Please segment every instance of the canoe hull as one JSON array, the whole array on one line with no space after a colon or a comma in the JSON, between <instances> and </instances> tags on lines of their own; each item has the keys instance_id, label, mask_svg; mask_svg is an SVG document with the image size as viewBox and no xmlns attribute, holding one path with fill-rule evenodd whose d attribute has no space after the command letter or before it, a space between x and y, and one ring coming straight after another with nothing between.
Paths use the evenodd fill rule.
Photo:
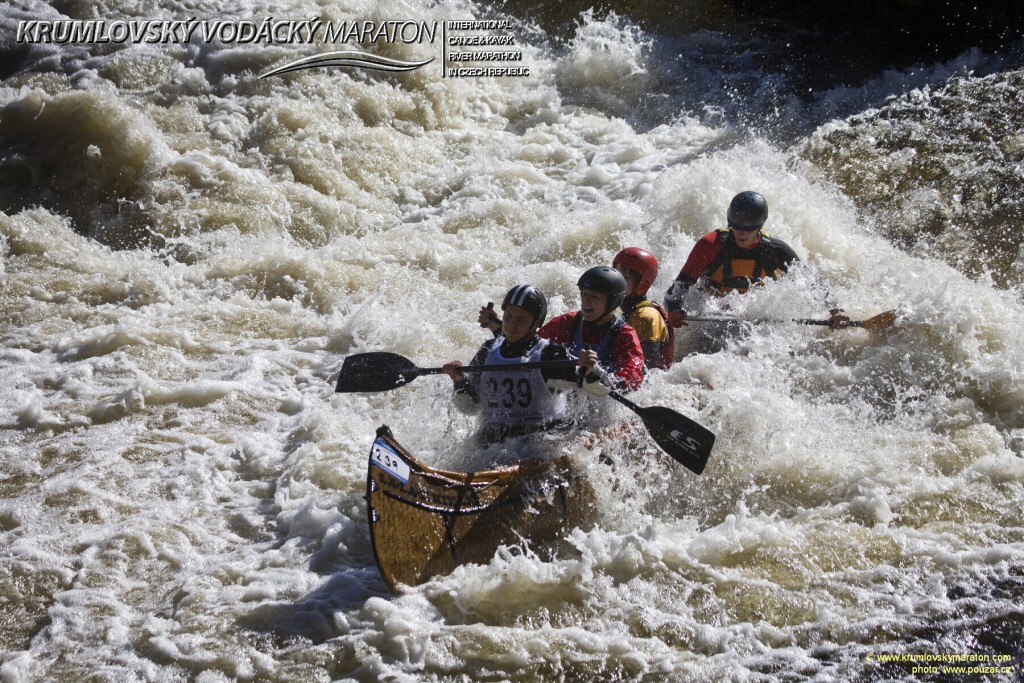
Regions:
<instances>
[{"instance_id":1,"label":"canoe hull","mask_svg":"<svg viewBox=\"0 0 1024 683\"><path fill-rule=\"evenodd\" d=\"M568 455L548 460L531 460L515 466L475 472L455 472L432 469L417 460L397 442L387 426L381 427L371 448L367 479L368 518L375 557L383 578L393 590L402 585L418 585L437 575L447 574L460 564L489 562L500 545L516 545L525 539L535 544L554 541L585 520L594 496L587 482L575 474Z\"/></svg>"}]
</instances>

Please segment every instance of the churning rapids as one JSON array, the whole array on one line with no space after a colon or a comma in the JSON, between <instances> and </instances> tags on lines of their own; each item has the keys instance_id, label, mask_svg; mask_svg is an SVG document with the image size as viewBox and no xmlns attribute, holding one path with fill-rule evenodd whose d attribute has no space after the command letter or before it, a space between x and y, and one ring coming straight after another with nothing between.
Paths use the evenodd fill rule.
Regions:
<instances>
[{"instance_id":1,"label":"churning rapids","mask_svg":"<svg viewBox=\"0 0 1024 683\"><path fill-rule=\"evenodd\" d=\"M403 73L348 67L313 68L260 79L262 73L326 49L324 45L203 42L12 45L20 21L35 19L457 20L498 16L470 2L249 0L226 16L215 2L15 2L0 10L6 64L0 98L0 680L489 681L944 680L946 665L994 667L987 680L1016 680L1024 669L1024 239L1024 61L1019 44L827 82L826 49L803 62L788 38L702 31L663 37L619 16L582 15L567 36L551 36L518 18L506 28L529 76L452 78L439 67L439 44L379 42L371 50L391 60L434 63ZM332 383L346 354L392 350L425 367L470 357L483 339L475 311L520 281L540 285L557 314L577 307L576 276L626 246L645 246L663 263L654 289L660 298L698 237L722 225L728 199L745 188L761 191L771 204L768 231L790 243L809 267L728 305L752 320L822 317L819 282L857 319L895 308L897 321L885 335L764 322L722 353L683 356L670 371L650 376L635 401L673 407L717 433L707 472L697 477L647 445L593 471L602 513L594 528L572 531L558 548L505 552L397 595L388 592L373 563L364 498L368 446L381 423L426 461L447 466L445 445L469 435L475 424L450 407L450 381L429 377L386 393L334 395ZM693 377L715 386L694 395ZM613 419L633 417L612 404Z\"/></svg>"}]
</instances>

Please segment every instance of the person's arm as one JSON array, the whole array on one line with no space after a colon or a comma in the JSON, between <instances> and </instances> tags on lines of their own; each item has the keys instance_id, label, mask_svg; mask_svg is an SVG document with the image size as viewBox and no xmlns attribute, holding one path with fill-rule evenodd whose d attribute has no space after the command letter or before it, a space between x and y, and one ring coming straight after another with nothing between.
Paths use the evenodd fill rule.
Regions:
<instances>
[{"instance_id":1,"label":"person's arm","mask_svg":"<svg viewBox=\"0 0 1024 683\"><path fill-rule=\"evenodd\" d=\"M689 289L698 282L698 278L692 277L681 271L670 285L664 297L663 304L666 310L670 313L682 310L682 302Z\"/></svg>"},{"instance_id":2,"label":"person's arm","mask_svg":"<svg viewBox=\"0 0 1024 683\"><path fill-rule=\"evenodd\" d=\"M490 330L496 338L501 332L502 321L495 312L493 302L488 302L487 306L481 308L478 315L478 321L481 326Z\"/></svg>"},{"instance_id":3,"label":"person's arm","mask_svg":"<svg viewBox=\"0 0 1024 683\"><path fill-rule=\"evenodd\" d=\"M537 335L554 343L561 344L569 344L572 339L572 333L575 320L575 313L566 313L552 319L537 330Z\"/></svg>"},{"instance_id":4,"label":"person's arm","mask_svg":"<svg viewBox=\"0 0 1024 683\"><path fill-rule=\"evenodd\" d=\"M832 330L845 328L849 326L850 318L841 307L837 305L829 290L824 287L824 300L830 316L829 326ZM777 257L779 270L783 272L788 272L791 265L801 261L792 248L784 242L772 239L771 243Z\"/></svg>"},{"instance_id":5,"label":"person's arm","mask_svg":"<svg viewBox=\"0 0 1024 683\"><path fill-rule=\"evenodd\" d=\"M714 261L721 249L717 232L712 232L701 238L692 249L684 265L673 282L668 289L664 298L663 304L669 315L669 321L675 328L685 324L686 313L682 307L682 302L689 289L695 285Z\"/></svg>"},{"instance_id":6,"label":"person's arm","mask_svg":"<svg viewBox=\"0 0 1024 683\"><path fill-rule=\"evenodd\" d=\"M768 274L775 278L779 272L783 273L787 273L792 265L801 261L793 249L786 243L780 240L769 237L763 237L763 239L774 253L776 264L776 272Z\"/></svg>"},{"instance_id":7,"label":"person's arm","mask_svg":"<svg viewBox=\"0 0 1024 683\"><path fill-rule=\"evenodd\" d=\"M583 390L591 396L606 396L612 389L627 392L638 389L642 383L645 375L645 366L643 353L634 329L627 325L622 327L614 342L613 350L615 369L609 369L596 366L584 377Z\"/></svg>"},{"instance_id":8,"label":"person's arm","mask_svg":"<svg viewBox=\"0 0 1024 683\"><path fill-rule=\"evenodd\" d=\"M557 368L542 368L541 373L548 387L554 390L567 389L577 385L578 381L577 367L559 367ZM559 361L574 359L563 344L550 343L541 350L541 361Z\"/></svg>"},{"instance_id":9,"label":"person's arm","mask_svg":"<svg viewBox=\"0 0 1024 683\"><path fill-rule=\"evenodd\" d=\"M467 373L461 370L462 365L461 361L452 361L442 366L443 372L452 379L454 387L454 400L457 407L464 412L472 412L480 399L479 387L480 383L480 373ZM489 352L494 340L489 340L484 343L471 360L471 365L483 365Z\"/></svg>"},{"instance_id":10,"label":"person's arm","mask_svg":"<svg viewBox=\"0 0 1024 683\"><path fill-rule=\"evenodd\" d=\"M615 375L624 390L631 391L638 389L643 382L646 372L643 351L635 331L630 326L626 325L619 334L615 344L616 363L617 368Z\"/></svg>"},{"instance_id":11,"label":"person's arm","mask_svg":"<svg viewBox=\"0 0 1024 683\"><path fill-rule=\"evenodd\" d=\"M829 328L832 330L845 328L849 326L850 318L845 312L841 306L840 307L826 286L824 289L824 302L829 314Z\"/></svg>"},{"instance_id":12,"label":"person's arm","mask_svg":"<svg viewBox=\"0 0 1024 683\"><path fill-rule=\"evenodd\" d=\"M849 326L850 322L850 318L843 309L830 309L830 315L829 328L833 330L845 328Z\"/></svg>"}]
</instances>

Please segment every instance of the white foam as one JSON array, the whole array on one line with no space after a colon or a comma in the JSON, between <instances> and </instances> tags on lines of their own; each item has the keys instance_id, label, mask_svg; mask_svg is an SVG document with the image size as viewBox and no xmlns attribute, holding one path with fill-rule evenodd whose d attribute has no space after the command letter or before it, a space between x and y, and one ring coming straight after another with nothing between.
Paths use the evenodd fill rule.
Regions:
<instances>
[{"instance_id":1,"label":"white foam","mask_svg":"<svg viewBox=\"0 0 1024 683\"><path fill-rule=\"evenodd\" d=\"M528 28L516 25L534 79L442 79L438 70L397 78L335 69L258 82L260 68L293 52L191 45L178 51L52 51L31 84L0 88L0 106L22 123L76 103L104 111L79 132L83 157L64 160L72 171L95 166L135 197L121 208L145 217L164 241L155 247L117 250L80 233L123 229L118 213L97 212L96 224L81 225L43 206L1 216L0 496L0 592L18 611L0 668L4 681L71 675L269 679L474 677L483 668L495 677L742 679L785 668L824 680L879 673L863 658L884 636L960 620L952 593L977 592L981 620L1019 609L992 587L1021 565L1021 330L1024 310L1012 293L892 244L800 152L733 128L728 112L660 119L655 127L632 115L659 81L653 39L623 18L588 19L565 47L528 44ZM628 409L611 405L610 418L633 421L635 440L602 445L615 466L590 462L600 509L595 527L571 531L557 547L510 551L391 597L374 567L364 498L368 448L381 423L427 462L456 467L457 448L476 424L451 408L449 379L432 375L380 394L334 394L332 384L346 354L390 350L425 368L470 358L484 339L475 312L519 282L532 282L548 293L551 316L577 307L579 273L631 244L651 249L663 264L652 291L659 298L700 236L723 225L728 200L744 188L764 192L771 207L768 231L792 244L807 267L757 292L716 302L722 313L764 321L723 354L687 357L633 396L638 404L669 406L717 432L708 469L699 478L660 452ZM293 2L242 4L237 13L356 18L414 12L437 20L483 12L468 3L329 6ZM787 318L825 316L824 287L858 320L895 308L898 318L888 335L786 323ZM862 92L836 92L844 107L912 79L892 73ZM121 179L108 164L118 153L137 161L137 174ZM687 87L711 93L719 81L696 68ZM695 43L719 51L727 36L701 34ZM128 75L155 82L143 88L116 85ZM687 385L694 376L711 382L713 391Z\"/></svg>"}]
</instances>

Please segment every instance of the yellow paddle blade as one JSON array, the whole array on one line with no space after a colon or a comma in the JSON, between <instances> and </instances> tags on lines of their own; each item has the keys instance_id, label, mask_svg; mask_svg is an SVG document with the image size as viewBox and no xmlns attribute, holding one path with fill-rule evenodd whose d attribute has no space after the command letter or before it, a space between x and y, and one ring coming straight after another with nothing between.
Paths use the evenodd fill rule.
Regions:
<instances>
[{"instance_id":1,"label":"yellow paddle blade","mask_svg":"<svg viewBox=\"0 0 1024 683\"><path fill-rule=\"evenodd\" d=\"M863 327L870 331L879 331L891 328L897 317L897 310L889 310L874 316L863 321Z\"/></svg>"}]
</instances>

